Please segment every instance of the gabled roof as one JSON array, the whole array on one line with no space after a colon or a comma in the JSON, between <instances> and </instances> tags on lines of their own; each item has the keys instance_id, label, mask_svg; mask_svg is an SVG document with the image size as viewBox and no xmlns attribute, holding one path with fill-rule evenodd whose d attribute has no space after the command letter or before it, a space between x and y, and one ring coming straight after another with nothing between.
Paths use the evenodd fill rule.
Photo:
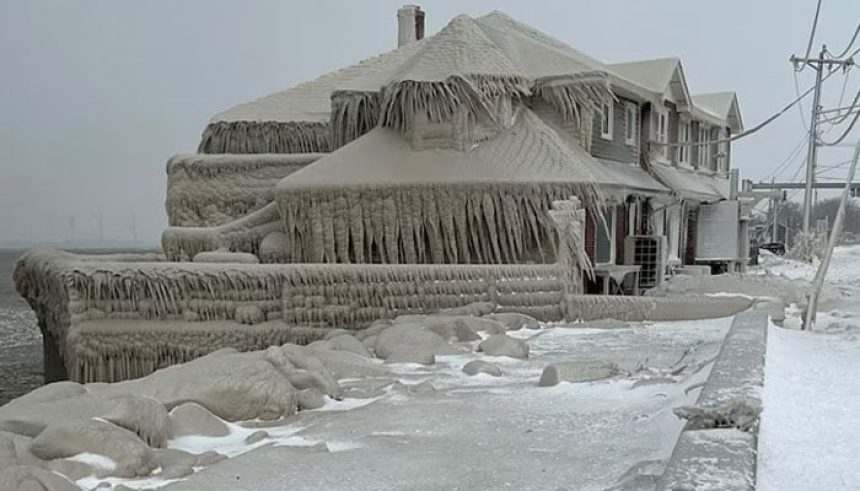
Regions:
<instances>
[{"instance_id":1,"label":"gabled roof","mask_svg":"<svg viewBox=\"0 0 860 491\"><path fill-rule=\"evenodd\" d=\"M605 64L540 31L518 21L499 11L494 11L484 16L474 19L490 39L529 77L536 78L561 75L585 71L606 71Z\"/></svg>"},{"instance_id":2,"label":"gabled roof","mask_svg":"<svg viewBox=\"0 0 860 491\"><path fill-rule=\"evenodd\" d=\"M716 93L700 94L692 96L693 102L696 107L709 113L721 120L726 121L735 133L743 131L743 125L736 94L735 92L720 92Z\"/></svg>"},{"instance_id":3,"label":"gabled roof","mask_svg":"<svg viewBox=\"0 0 860 491\"><path fill-rule=\"evenodd\" d=\"M678 58L663 58L657 59L612 64L608 65L608 70L642 86L660 97L665 96L674 102L681 104L690 104L690 98L681 63Z\"/></svg>"}]
</instances>

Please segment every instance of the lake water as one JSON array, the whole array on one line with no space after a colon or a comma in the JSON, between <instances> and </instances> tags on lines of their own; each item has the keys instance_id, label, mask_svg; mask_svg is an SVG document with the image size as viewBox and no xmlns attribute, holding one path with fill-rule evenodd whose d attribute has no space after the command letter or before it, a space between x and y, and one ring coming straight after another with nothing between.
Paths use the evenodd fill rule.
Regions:
<instances>
[{"instance_id":1,"label":"lake water","mask_svg":"<svg viewBox=\"0 0 860 491\"><path fill-rule=\"evenodd\" d=\"M0 405L43 384L42 339L37 323L36 317L25 300L20 297L15 290L12 276L16 261L24 251L18 250L0 250Z\"/></svg>"}]
</instances>

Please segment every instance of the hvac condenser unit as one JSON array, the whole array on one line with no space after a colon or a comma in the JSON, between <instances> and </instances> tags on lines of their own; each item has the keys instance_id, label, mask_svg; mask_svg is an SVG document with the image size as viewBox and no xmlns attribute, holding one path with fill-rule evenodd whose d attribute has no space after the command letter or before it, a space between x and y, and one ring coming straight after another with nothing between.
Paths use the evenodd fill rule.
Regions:
<instances>
[{"instance_id":1,"label":"hvac condenser unit","mask_svg":"<svg viewBox=\"0 0 860 491\"><path fill-rule=\"evenodd\" d=\"M665 277L666 267L666 236L629 236L625 238L624 257L624 263L641 266L639 277L639 290L643 291L661 284Z\"/></svg>"}]
</instances>

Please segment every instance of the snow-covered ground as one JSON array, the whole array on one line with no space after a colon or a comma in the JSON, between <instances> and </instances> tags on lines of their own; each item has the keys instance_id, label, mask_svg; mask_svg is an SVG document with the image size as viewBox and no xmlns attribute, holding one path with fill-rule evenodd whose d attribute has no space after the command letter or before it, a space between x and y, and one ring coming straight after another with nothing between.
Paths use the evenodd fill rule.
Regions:
<instances>
[{"instance_id":1,"label":"snow-covered ground","mask_svg":"<svg viewBox=\"0 0 860 491\"><path fill-rule=\"evenodd\" d=\"M731 318L704 321L669 323L610 329L552 326L536 331L524 330L510 333L528 340L531 351L528 361L476 353L438 358L434 367L405 364L391 365L399 381L371 403L343 411L304 411L291 420L283 439L270 429L273 438L246 454L224 441L233 457L168 486L169 490L288 489L556 489L605 490L644 474L660 474L683 425L671 409L694 401L700 389L687 389L705 380ZM544 366L553 361L582 360L613 360L621 370L619 375L603 381L542 387L536 385ZM504 375L498 378L482 374L470 378L461 371L464 364L476 358L498 364ZM206 448L220 448L217 441L206 441Z\"/></svg>"},{"instance_id":2,"label":"snow-covered ground","mask_svg":"<svg viewBox=\"0 0 860 491\"><path fill-rule=\"evenodd\" d=\"M860 246L836 248L826 280L843 290L844 304L838 311L819 312L814 332L796 330L799 326L798 311L786 321L787 330L772 326L769 333L765 370L762 417L758 448L757 488L762 491L851 490L860 489L860 467L856 464L860 449L860 427L857 414L860 402L860 298L854 294L860 283ZM811 280L815 273L814 267L769 256L765 258L759 272L784 275L791 278Z\"/></svg>"}]
</instances>

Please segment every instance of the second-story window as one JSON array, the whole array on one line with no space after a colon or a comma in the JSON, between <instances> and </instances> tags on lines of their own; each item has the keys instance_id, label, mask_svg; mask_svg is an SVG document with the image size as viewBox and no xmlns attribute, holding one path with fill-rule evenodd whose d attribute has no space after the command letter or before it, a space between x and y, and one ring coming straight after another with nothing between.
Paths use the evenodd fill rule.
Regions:
<instances>
[{"instance_id":1,"label":"second-story window","mask_svg":"<svg viewBox=\"0 0 860 491\"><path fill-rule=\"evenodd\" d=\"M728 170L728 143L725 141L728 137L728 133L725 128L721 128L719 133L718 154L718 170L721 172Z\"/></svg>"},{"instance_id":2,"label":"second-story window","mask_svg":"<svg viewBox=\"0 0 860 491\"><path fill-rule=\"evenodd\" d=\"M625 104L625 140L626 144L635 146L637 142L636 134L638 115L638 108L636 104L630 103Z\"/></svg>"},{"instance_id":3,"label":"second-story window","mask_svg":"<svg viewBox=\"0 0 860 491\"><path fill-rule=\"evenodd\" d=\"M657 115L656 134L656 139L658 143L668 143L668 112L664 109L658 109ZM661 144L659 154L664 159L666 159L668 155L668 147Z\"/></svg>"},{"instance_id":4,"label":"second-story window","mask_svg":"<svg viewBox=\"0 0 860 491\"><path fill-rule=\"evenodd\" d=\"M603 103L601 110L601 138L608 140L612 140L613 136L613 102L610 100Z\"/></svg>"},{"instance_id":5,"label":"second-story window","mask_svg":"<svg viewBox=\"0 0 860 491\"><path fill-rule=\"evenodd\" d=\"M678 151L678 160L682 163L690 163L690 147L685 144L690 142L691 125L689 121L682 121L679 127L679 131L678 140L679 144Z\"/></svg>"},{"instance_id":6,"label":"second-story window","mask_svg":"<svg viewBox=\"0 0 860 491\"><path fill-rule=\"evenodd\" d=\"M711 169L710 149L710 145L705 145L701 144L710 141L708 128L705 124L699 124L699 145L697 146L699 158L699 166L706 169Z\"/></svg>"}]
</instances>

